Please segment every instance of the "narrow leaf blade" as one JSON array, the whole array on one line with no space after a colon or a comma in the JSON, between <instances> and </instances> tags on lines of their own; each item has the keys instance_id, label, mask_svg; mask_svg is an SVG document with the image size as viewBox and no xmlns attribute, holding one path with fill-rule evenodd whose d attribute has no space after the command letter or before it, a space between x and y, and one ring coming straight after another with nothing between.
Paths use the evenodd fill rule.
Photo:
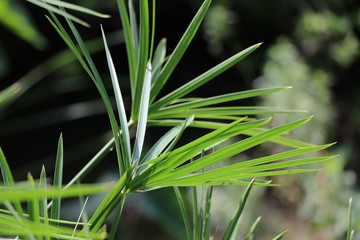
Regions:
<instances>
[{"instance_id":1,"label":"narrow leaf blade","mask_svg":"<svg viewBox=\"0 0 360 240\"><path fill-rule=\"evenodd\" d=\"M53 185L55 189L61 189L62 184L63 172L63 162L64 158L63 153L63 140L62 133L59 138L57 150L56 162L55 165L54 180ZM53 201L51 208L51 218L54 219L60 219L61 199L61 197L56 197L52 199ZM57 223L53 223L54 225L58 225Z\"/></svg>"},{"instance_id":2,"label":"narrow leaf blade","mask_svg":"<svg viewBox=\"0 0 360 240\"><path fill-rule=\"evenodd\" d=\"M192 40L206 14L212 0L205 0L195 16L189 25L175 49L168 60L158 79L154 84L152 89L152 93L150 101L153 102L156 97L169 78L172 73L184 54Z\"/></svg>"}]
</instances>

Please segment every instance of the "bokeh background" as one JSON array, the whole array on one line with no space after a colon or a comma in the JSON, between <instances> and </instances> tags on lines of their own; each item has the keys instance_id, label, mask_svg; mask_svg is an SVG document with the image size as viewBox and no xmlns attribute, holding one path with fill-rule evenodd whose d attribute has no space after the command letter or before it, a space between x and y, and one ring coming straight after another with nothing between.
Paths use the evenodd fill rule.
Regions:
<instances>
[{"instance_id":1,"label":"bokeh background","mask_svg":"<svg viewBox=\"0 0 360 240\"><path fill-rule=\"evenodd\" d=\"M246 90L260 87L293 86L291 90L253 100L252 104L282 107L288 109L307 110L307 112L289 115L273 116L276 124L309 115L315 116L311 122L294 133L296 138L318 144L338 142L329 152L340 155L337 159L320 165L323 170L317 173L275 179L283 187L267 189L256 188L252 193L241 223L245 233L258 216L262 217L255 239L268 239L289 228L288 239L344 239L347 226L347 212L349 197L353 198L353 227L360 231L360 78L360 3L356 0L270 0L264 1L214 0L205 20L170 82L167 90L174 89L228 57L253 44L263 42L262 46L254 53L206 87L196 92L197 96L209 96L235 90ZM28 171L37 177L43 164L50 174L54 166L56 147L60 133L64 134L65 150L65 182L70 180L111 137L110 128L104 108L93 85L69 53L65 45L45 17L46 11L25 1L11 0L0 0L0 92L13 86L22 93L9 103L0 97L0 144L4 151L17 180L24 180ZM132 197L127 205L121 231L122 239L181 239L183 233L179 211L171 189ZM73 13L91 23L91 28L78 27L85 41L100 37L100 23L110 37L112 52L124 93L126 103L129 104L129 91L125 50L122 40L120 21L115 0L90 1L86 0L71 1L113 16L109 19L100 19L77 13ZM168 53L172 50L201 4L201 1L187 0L159 1L156 7L156 42L165 37L168 45ZM214 233L228 223L244 189L231 188L216 188L214 203ZM109 153L105 160L84 182L108 181L116 178L114 154ZM109 78L101 41L96 41L88 45L105 80ZM162 129L150 129L147 141L150 146L162 133ZM68 203L63 212L65 218L74 218L77 214ZM265 145L261 151L273 152L277 150ZM360 234L355 235L355 239L360 239Z\"/></svg>"}]
</instances>

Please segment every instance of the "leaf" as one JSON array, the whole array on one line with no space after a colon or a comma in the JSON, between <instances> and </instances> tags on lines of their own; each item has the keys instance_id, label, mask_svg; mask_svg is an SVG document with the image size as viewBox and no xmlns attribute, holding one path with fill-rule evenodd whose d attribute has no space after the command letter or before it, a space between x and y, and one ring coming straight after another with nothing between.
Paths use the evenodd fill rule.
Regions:
<instances>
[{"instance_id":1,"label":"leaf","mask_svg":"<svg viewBox=\"0 0 360 240\"><path fill-rule=\"evenodd\" d=\"M277 108L267 107L243 107L214 107L194 109L178 109L178 111L170 110L172 111L164 111L160 110L150 116L153 120L185 118L189 114L195 115L197 119L205 119L208 121L231 120L235 120L242 116L256 115L265 114L277 114L294 113L300 111L285 110Z\"/></svg>"},{"instance_id":2,"label":"leaf","mask_svg":"<svg viewBox=\"0 0 360 240\"><path fill-rule=\"evenodd\" d=\"M48 11L56 13L68 19L78 23L86 27L90 27L90 25L86 22L76 17L75 16L64 11L65 8L72 10L73 10L91 15L102 18L108 18L111 16L109 15L100 13L84 7L74 4L57 0L25 0L33 4L48 10Z\"/></svg>"},{"instance_id":3,"label":"leaf","mask_svg":"<svg viewBox=\"0 0 360 240\"><path fill-rule=\"evenodd\" d=\"M288 232L288 230L287 230L283 232L273 238L272 240L283 240L285 236Z\"/></svg>"},{"instance_id":4,"label":"leaf","mask_svg":"<svg viewBox=\"0 0 360 240\"><path fill-rule=\"evenodd\" d=\"M230 177L231 174L237 175L238 174L247 172L246 168L254 170L254 167L258 166L266 169L260 170L262 171L266 170L268 168L274 169L275 165L271 165L272 167L265 165L270 163L279 161L314 152L330 147L332 144L324 145L321 146L298 149L287 151L280 153L245 161L243 162L233 164L217 169L211 171L211 173L202 173L202 178L208 175L214 177L224 176L225 175ZM302 163L306 164L307 161L304 159L302 159L297 162L288 161L280 164L283 164L287 166L280 165L279 167L287 167L291 164L295 164ZM308 162L323 160L327 160L327 156L313 159L313 158L308 159Z\"/></svg>"},{"instance_id":5,"label":"leaf","mask_svg":"<svg viewBox=\"0 0 360 240\"><path fill-rule=\"evenodd\" d=\"M154 45L155 33L155 27L156 23L155 25L156 19L156 0L153 0L152 3L152 16L151 25L152 23L151 29L150 52L150 58L149 56L150 62L152 59L153 49Z\"/></svg>"},{"instance_id":6,"label":"leaf","mask_svg":"<svg viewBox=\"0 0 360 240\"><path fill-rule=\"evenodd\" d=\"M32 198L59 198L63 199L64 198L76 197L82 195L93 195L108 191L111 186L110 184L90 184L86 185L84 184L80 185L76 185L65 189L63 188L48 188L46 189L32 188L27 184L17 184L12 187L8 187L0 186L0 202L9 201L25 201L32 200ZM51 222L60 222L54 220Z\"/></svg>"},{"instance_id":7,"label":"leaf","mask_svg":"<svg viewBox=\"0 0 360 240\"><path fill-rule=\"evenodd\" d=\"M352 231L352 198L349 199L348 210L348 219L346 240L351 240L353 239L354 231L353 229Z\"/></svg>"},{"instance_id":8,"label":"leaf","mask_svg":"<svg viewBox=\"0 0 360 240\"><path fill-rule=\"evenodd\" d=\"M25 0L32 3L33 4L48 10L49 11L50 11L65 17L67 19L69 19L82 25L86 27L90 27L90 25L86 22L78 18L73 15L67 13L63 11L58 8L51 5L45 2L38 0Z\"/></svg>"},{"instance_id":9,"label":"leaf","mask_svg":"<svg viewBox=\"0 0 360 240\"><path fill-rule=\"evenodd\" d=\"M128 61L130 80L132 100L134 100L135 91L136 79L136 71L137 67L136 54L135 48L136 40L133 38L132 33L132 27L130 24L129 17L126 5L125 4L125 0L119 0L117 1L118 5L118 8L124 33Z\"/></svg>"},{"instance_id":10,"label":"leaf","mask_svg":"<svg viewBox=\"0 0 360 240\"><path fill-rule=\"evenodd\" d=\"M49 221L47 203L47 197L43 197L45 198L39 198L39 217L41 220L41 224L42 222L45 226L49 226ZM44 166L42 166L42 169L40 175L39 185L39 189L43 189L46 190L47 186L46 172ZM44 239L49 240L50 240L49 236Z\"/></svg>"},{"instance_id":11,"label":"leaf","mask_svg":"<svg viewBox=\"0 0 360 240\"><path fill-rule=\"evenodd\" d=\"M162 65L165 63L166 49L166 40L164 37L159 43L155 51L154 57L152 61L153 71L152 84L152 88L155 83L160 75L162 69Z\"/></svg>"},{"instance_id":12,"label":"leaf","mask_svg":"<svg viewBox=\"0 0 360 240\"><path fill-rule=\"evenodd\" d=\"M153 112L167 105L172 104L176 100L184 96L189 93L213 79L243 59L259 47L262 44L258 43L238 53L226 60L204 73L187 83L158 100L150 107L149 112ZM169 64L170 58L167 63L164 68ZM161 78L157 82L161 82Z\"/></svg>"},{"instance_id":13,"label":"leaf","mask_svg":"<svg viewBox=\"0 0 360 240\"><path fill-rule=\"evenodd\" d=\"M6 159L3 151L1 147L0 148L0 169L2 174L2 178L5 186L10 186L14 185L14 181L11 170Z\"/></svg>"},{"instance_id":14,"label":"leaf","mask_svg":"<svg viewBox=\"0 0 360 240\"><path fill-rule=\"evenodd\" d=\"M130 136L128 126L127 124L128 122L126 115L126 112L118 80L116 71L113 62L106 40L104 32L102 26L101 28L102 33L106 54L106 56L110 73L113 88L115 96L116 103L118 111L119 121L120 119L121 135L121 139L122 139L124 155L125 155L124 163L119 163L119 165L124 165L123 169L127 169L130 167L131 161L131 155Z\"/></svg>"},{"instance_id":15,"label":"leaf","mask_svg":"<svg viewBox=\"0 0 360 240\"><path fill-rule=\"evenodd\" d=\"M204 149L209 147L217 143L234 136L238 134L238 133L235 129L239 130L239 128L244 129L249 127L260 126L266 123L269 120L256 121L249 123L239 123L245 118L239 119L230 124L224 126L193 141L183 146L178 148L167 154L165 154L156 159L154 159L148 163L160 163L157 167L157 172L161 169L167 169L174 164L179 165L183 161L185 162L188 158L183 160L183 154L189 151L194 152L194 155L201 153ZM161 161L166 158L169 159L165 162ZM160 168L161 164L167 165ZM193 155L189 155L189 158L193 157ZM181 162L177 163L177 160L180 160Z\"/></svg>"},{"instance_id":16,"label":"leaf","mask_svg":"<svg viewBox=\"0 0 360 240\"><path fill-rule=\"evenodd\" d=\"M179 204L180 209L184 223L187 237L188 240L192 239L191 236L190 218L189 218L188 214L188 210L187 210L184 198L181 193L179 188L177 187L175 187L173 188L178 202Z\"/></svg>"},{"instance_id":17,"label":"leaf","mask_svg":"<svg viewBox=\"0 0 360 240\"><path fill-rule=\"evenodd\" d=\"M184 54L192 40L206 14L212 0L205 0L200 8L189 25L182 37L175 48L165 65L158 79L154 84L151 93L150 102L152 103L155 99L167 81Z\"/></svg>"},{"instance_id":18,"label":"leaf","mask_svg":"<svg viewBox=\"0 0 360 240\"><path fill-rule=\"evenodd\" d=\"M154 175L164 176L164 172L165 173L170 171L177 166L190 159L195 155L201 153L205 149L217 143L234 136L244 129L248 128L261 126L269 121L269 119L247 123L238 124L245 119L240 119L230 124L224 126L206 135L191 142L168 153L162 155L150 161L146 162L146 164L157 164L153 167L145 171L134 179L130 184L133 185L129 188L134 190L137 189L142 188L145 183L150 176L153 180L155 179Z\"/></svg>"},{"instance_id":19,"label":"leaf","mask_svg":"<svg viewBox=\"0 0 360 240\"><path fill-rule=\"evenodd\" d=\"M63 163L64 159L63 150L63 142L62 133L59 138L56 160L55 165L54 180L53 185L55 189L61 189L62 184L63 172ZM54 219L60 219L61 199L61 197L56 197L52 199L51 214L51 218Z\"/></svg>"},{"instance_id":20,"label":"leaf","mask_svg":"<svg viewBox=\"0 0 360 240\"><path fill-rule=\"evenodd\" d=\"M132 36L133 43L133 47L135 51L136 61L138 61L139 55L139 41L138 26L136 18L136 14L133 3L133 0L129 0L128 2L129 8L130 24Z\"/></svg>"},{"instance_id":21,"label":"leaf","mask_svg":"<svg viewBox=\"0 0 360 240\"><path fill-rule=\"evenodd\" d=\"M239 179L254 178L262 175L265 176L271 176L265 174L280 174L283 172L265 172L280 168L295 166L312 162L325 161L334 157L323 157L295 160L265 165L255 166L251 168L240 168L236 171L225 174L215 175L216 170L203 173L191 174L203 168L210 166L215 163L226 159L236 154L255 146L267 141L273 138L298 127L310 120L310 118L306 118L292 123L282 125L255 136L253 136L223 148L201 158L196 161L183 165L190 157L194 156L196 152L191 150L184 154L180 155L179 160L166 160L172 163L166 165L169 169L165 171L158 171L150 177L147 183L149 186L153 187L157 185L172 185L183 186L180 184L191 184L200 183L196 180L202 181L202 183L214 181L224 182Z\"/></svg>"},{"instance_id":22,"label":"leaf","mask_svg":"<svg viewBox=\"0 0 360 240\"><path fill-rule=\"evenodd\" d=\"M172 128L157 141L147 153L142 160L142 163L145 163L159 156L175 138L177 138L185 128L189 126L193 120L193 117L191 117L187 119L182 123L177 126Z\"/></svg>"},{"instance_id":23,"label":"leaf","mask_svg":"<svg viewBox=\"0 0 360 240\"><path fill-rule=\"evenodd\" d=\"M211 204L212 198L213 186L209 186L206 193L205 202L204 215L203 219L204 225L202 232L202 239L210 239L211 229Z\"/></svg>"},{"instance_id":24,"label":"leaf","mask_svg":"<svg viewBox=\"0 0 360 240\"><path fill-rule=\"evenodd\" d=\"M21 6L20 2L9 0L0 0L0 23L4 25L11 31L23 40L31 44L35 47L39 49L43 49L46 43L46 40L40 33L36 28L31 20L31 18L25 8Z\"/></svg>"},{"instance_id":25,"label":"leaf","mask_svg":"<svg viewBox=\"0 0 360 240\"><path fill-rule=\"evenodd\" d=\"M147 68L144 81L143 89L141 93L140 112L136 135L134 148L133 155L133 160L136 166L137 166L140 160L141 155L144 142L145 138L145 135L148 116L149 101L151 85L151 79L152 73L151 64L149 61Z\"/></svg>"},{"instance_id":26,"label":"leaf","mask_svg":"<svg viewBox=\"0 0 360 240\"><path fill-rule=\"evenodd\" d=\"M120 205L122 208L121 204L124 204L123 200L124 201L126 194L124 190L126 182L128 181L127 176L127 172L125 172L105 197L98 207L96 208L95 212L89 221L91 225L91 232L97 232L102 226L105 222L105 221L115 208Z\"/></svg>"},{"instance_id":27,"label":"leaf","mask_svg":"<svg viewBox=\"0 0 360 240\"><path fill-rule=\"evenodd\" d=\"M140 112L142 97L145 81L145 76L148 71L147 65L148 67L149 45L149 19L148 0L140 0L140 30L139 41L140 45L139 46L139 55L137 60L136 79L135 86L134 84L135 89L133 98L132 111L131 117L132 121L138 121Z\"/></svg>"},{"instance_id":28,"label":"leaf","mask_svg":"<svg viewBox=\"0 0 360 240\"><path fill-rule=\"evenodd\" d=\"M270 140L270 142L276 143L285 146L296 148L311 147L316 146L313 144L293 139L288 137L279 136ZM209 129L218 129L226 125L226 123L217 122L211 121L193 121L190 127ZM167 119L165 120L149 120L148 126L175 126L181 123L182 120L174 119ZM266 128L250 128L243 131L242 134L249 136L252 136L257 135L263 132L269 130Z\"/></svg>"},{"instance_id":29,"label":"leaf","mask_svg":"<svg viewBox=\"0 0 360 240\"><path fill-rule=\"evenodd\" d=\"M1 236L24 236L32 234L36 236L41 236L47 238L47 239L51 237L57 239L75 240L96 239L106 239L106 233L102 232L86 234L80 231L76 231L75 236L72 236L73 230L72 228L64 227L59 227L49 226L31 221L25 219L21 222L16 221L14 218L4 214L0 214L0 232ZM34 237L31 239L35 239Z\"/></svg>"},{"instance_id":30,"label":"leaf","mask_svg":"<svg viewBox=\"0 0 360 240\"><path fill-rule=\"evenodd\" d=\"M257 227L261 219L261 217L258 217L255 221L250 228L249 232L244 238L244 240L252 240L254 238L254 234Z\"/></svg>"},{"instance_id":31,"label":"leaf","mask_svg":"<svg viewBox=\"0 0 360 240\"><path fill-rule=\"evenodd\" d=\"M206 98L197 100L193 100L188 102L177 104L162 108L160 112L165 112L172 113L177 112L183 109L192 109L216 104L225 103L232 101L243 99L247 99L248 98L261 96L278 92L287 89L289 89L289 87L279 87L275 88L271 88L257 89L245 91L235 92L227 94L211 97Z\"/></svg>"},{"instance_id":32,"label":"leaf","mask_svg":"<svg viewBox=\"0 0 360 240\"><path fill-rule=\"evenodd\" d=\"M110 18L111 16L107 14L103 14L96 11L94 11L88 8L82 7L82 6L58 0L41 0L43 2L54 5L58 7L62 7L64 8L73 10L91 15L102 18ZM67 17L69 16L65 15L63 16ZM26 0L29 1L33 1L31 0Z\"/></svg>"},{"instance_id":33,"label":"leaf","mask_svg":"<svg viewBox=\"0 0 360 240\"><path fill-rule=\"evenodd\" d=\"M117 124L116 118L110 100L103 82L97 69L79 33L73 24L70 19L65 18L81 50L82 56L83 54L85 58L89 67L85 64L80 54L76 54L78 59L84 68L92 79L105 105L112 130L115 142L115 147L118 161L119 165L119 170L121 176L126 170L122 163L121 158L122 160L121 153L119 137L119 128ZM70 39L65 33L63 38L66 42ZM57 21L57 26L62 28L61 23ZM69 44L70 48L74 49L74 44ZM53 15L52 15L53 19L57 18ZM74 51L75 55L77 52L75 49Z\"/></svg>"},{"instance_id":34,"label":"leaf","mask_svg":"<svg viewBox=\"0 0 360 240\"><path fill-rule=\"evenodd\" d=\"M39 223L40 225L40 218L39 201L39 197L33 195L32 197L28 199L27 203L29 216L29 220L30 220L35 223ZM29 172L28 177L28 184L31 189L35 188L35 183L33 178L31 174Z\"/></svg>"},{"instance_id":35,"label":"leaf","mask_svg":"<svg viewBox=\"0 0 360 240\"><path fill-rule=\"evenodd\" d=\"M230 240L231 237L234 232L238 222L241 216L243 210L247 201L249 195L254 183L255 179L253 179L248 186L245 191L237 209L234 215L228 225L222 238L224 240Z\"/></svg>"}]
</instances>

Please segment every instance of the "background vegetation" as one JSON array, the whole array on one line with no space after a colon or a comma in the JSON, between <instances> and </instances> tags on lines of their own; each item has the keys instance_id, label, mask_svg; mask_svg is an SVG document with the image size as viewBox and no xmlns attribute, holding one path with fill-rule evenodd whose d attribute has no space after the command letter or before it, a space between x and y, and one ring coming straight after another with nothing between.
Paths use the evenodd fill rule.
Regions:
<instances>
[{"instance_id":1,"label":"background vegetation","mask_svg":"<svg viewBox=\"0 0 360 240\"><path fill-rule=\"evenodd\" d=\"M262 47L234 69L230 70L217 81L194 93L194 97L217 95L231 91L251 89L255 87L294 86L292 90L267 96L253 104L279 106L289 109L307 109L308 113L298 114L292 117L316 115L309 128L301 128L294 133L298 138L318 144L337 141L335 152L342 155L336 160L322 164L323 171L312 175L287 177L286 180L278 179L284 187L273 189L256 189L246 213L253 218L260 215L264 217L259 227L261 239L267 239L286 229L290 229L288 239L343 239L346 228L347 203L350 196L354 198L355 228L360 229L360 203L358 193L360 165L358 159L360 155L358 146L360 141L359 84L356 80L359 73L360 6L356 0L278 1L225 1L215 0L199 33L175 73L177 82L172 82L167 90L176 89L188 80L224 59L257 42L263 42ZM55 71L58 66L64 65L72 58L70 53L47 63L36 72L29 73L39 77L37 82L27 81L22 91L31 86L32 91L26 92L15 102L0 108L0 143L10 161L16 179L24 179L27 170L38 177L43 163L48 171L54 168L53 160L60 131L65 137L64 151L68 158L64 180L68 181L80 168L109 139L108 121L95 89L75 64L70 64L61 71ZM0 62L0 89L6 88L27 74L32 69L55 54L66 51L66 47L50 25L45 23L44 10L26 2L3 0L0 4ZM126 207L125 223L122 227L129 239L141 238L138 234L150 235L157 239L161 236L165 239L172 234L171 229L181 229L180 214L175 206L176 202L168 199L169 194L164 189L161 194L149 194L144 198L135 199L132 204ZM200 5L198 1L171 1L158 2L156 42L166 36L169 50L173 48ZM230 217L241 193L234 192L234 188L216 189L214 202L220 202L216 212L216 223L221 226L223 220ZM99 36L99 23L109 32L120 30L120 22L117 18L103 19L80 15L94 27L88 29L79 27L83 37L88 40ZM120 39L108 35L112 50L120 74L126 74L125 60L120 57L125 55L125 48ZM116 1L79 1L74 2L111 15L117 15ZM115 167L110 153L107 166L99 170L99 175L89 177L89 182L115 178L111 170ZM149 131L148 147L163 133ZM129 102L130 86L124 86L125 104ZM278 123L289 121L282 115L275 118ZM101 41L93 45L92 52L100 50ZM67 218L74 218L70 209L62 214ZM100 62L104 58L95 54L95 61ZM108 72L105 62L99 71ZM270 147L258 151L278 151ZM135 226L141 226L143 230L140 234ZM223 208L224 201L229 207Z\"/></svg>"}]
</instances>

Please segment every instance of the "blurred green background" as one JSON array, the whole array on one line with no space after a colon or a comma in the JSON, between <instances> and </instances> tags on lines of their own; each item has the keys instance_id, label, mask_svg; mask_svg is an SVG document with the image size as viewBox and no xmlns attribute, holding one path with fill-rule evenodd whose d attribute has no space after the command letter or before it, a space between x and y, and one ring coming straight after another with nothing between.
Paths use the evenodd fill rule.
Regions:
<instances>
[{"instance_id":1,"label":"blurred green background","mask_svg":"<svg viewBox=\"0 0 360 240\"><path fill-rule=\"evenodd\" d=\"M354 228L360 230L360 112L360 3L356 0L270 0L264 1L214 0L205 21L170 83L168 89L176 88L222 60L257 42L263 42L262 47L238 65L196 93L200 96L209 96L235 90L245 90L258 87L293 86L291 90L254 100L253 104L284 107L288 109L307 110L304 114L273 116L276 124L304 116L315 115L313 121L293 134L296 138L318 144L338 142L331 152L341 155L336 159L318 166L324 170L317 173L275 179L282 184L282 188L254 189L241 224L245 232L258 216L262 216L256 239L267 239L284 230L289 229L288 239L344 239L347 223L347 207L349 198L353 196ZM111 137L110 128L105 111L94 87L67 50L65 45L46 19L44 10L25 1L11 0L0 0L0 144L4 151L17 180L25 179L28 170L37 176L43 163L49 172L53 168L58 136L63 132L65 144L65 181L69 180ZM135 196L129 201L122 226L123 239L182 239L182 225L176 203L170 189L141 196ZM96 1L78 0L73 2L113 16L105 20L74 13L91 24L91 28L77 26L87 41L100 37L100 23L111 38L112 52L126 100L128 105L127 65L116 1L110 0ZM168 53L172 50L200 5L202 1L186 0L157 1L156 42L166 36L168 45ZM244 189L229 187L215 189L214 212L214 232L228 222ZM116 165L115 157L110 153L96 172L85 180L90 182L114 179L112 168ZM108 76L101 40L88 44L97 64L107 80ZM162 131L158 129L149 129L148 146L159 137ZM63 213L66 218L74 218L69 203L69 210ZM271 152L278 150L265 145L261 151Z\"/></svg>"}]
</instances>

